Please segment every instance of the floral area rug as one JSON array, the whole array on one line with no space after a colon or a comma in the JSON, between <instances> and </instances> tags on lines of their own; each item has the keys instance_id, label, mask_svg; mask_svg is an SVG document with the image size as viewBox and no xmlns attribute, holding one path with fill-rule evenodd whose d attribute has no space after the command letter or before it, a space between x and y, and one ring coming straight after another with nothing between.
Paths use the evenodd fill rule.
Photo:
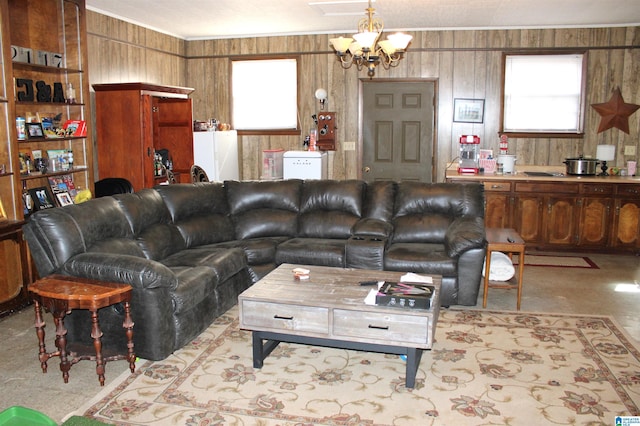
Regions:
<instances>
[{"instance_id":1,"label":"floral area rug","mask_svg":"<svg viewBox=\"0 0 640 426\"><path fill-rule=\"evenodd\" d=\"M228 425L570 425L613 425L615 416L640 416L640 352L610 317L450 309L441 311L433 349L423 354L414 389L404 388L405 364L399 356L294 344L281 343L266 360L262 369L253 369L251 334L238 328L238 312L236 306L221 317L194 341L168 358L159 362L139 361L135 374L124 374L76 414L119 425Z\"/></svg>"}]
</instances>

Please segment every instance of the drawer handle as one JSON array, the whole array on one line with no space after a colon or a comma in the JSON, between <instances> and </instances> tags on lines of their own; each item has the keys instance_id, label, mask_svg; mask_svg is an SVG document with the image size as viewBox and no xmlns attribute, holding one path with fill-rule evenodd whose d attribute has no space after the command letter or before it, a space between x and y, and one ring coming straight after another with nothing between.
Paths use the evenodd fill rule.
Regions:
<instances>
[{"instance_id":1,"label":"drawer handle","mask_svg":"<svg viewBox=\"0 0 640 426\"><path fill-rule=\"evenodd\" d=\"M293 320L293 316L281 316L276 314L275 316L274 314L274 319L291 320Z\"/></svg>"},{"instance_id":2,"label":"drawer handle","mask_svg":"<svg viewBox=\"0 0 640 426\"><path fill-rule=\"evenodd\" d=\"M372 329L387 330L390 328L387 326L383 326L369 325L368 328Z\"/></svg>"},{"instance_id":3,"label":"drawer handle","mask_svg":"<svg viewBox=\"0 0 640 426\"><path fill-rule=\"evenodd\" d=\"M490 186L492 187L490 188L495 189L499 189L504 187L502 185L498 185L494 184Z\"/></svg>"}]
</instances>

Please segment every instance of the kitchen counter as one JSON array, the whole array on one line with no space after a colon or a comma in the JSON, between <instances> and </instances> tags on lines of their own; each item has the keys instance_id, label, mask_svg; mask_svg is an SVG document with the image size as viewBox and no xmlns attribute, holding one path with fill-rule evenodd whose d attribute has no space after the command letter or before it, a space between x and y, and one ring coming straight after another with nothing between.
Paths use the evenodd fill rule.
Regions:
<instances>
[{"instance_id":1,"label":"kitchen counter","mask_svg":"<svg viewBox=\"0 0 640 426\"><path fill-rule=\"evenodd\" d=\"M447 168L446 182L479 182L485 186L485 226L493 228L514 228L525 241L528 249L548 250L587 251L640 254L640 176L607 176L565 175L565 166L517 166L513 174L458 174L457 164ZM529 175L525 172L533 172L537 175Z\"/></svg>"},{"instance_id":2,"label":"kitchen counter","mask_svg":"<svg viewBox=\"0 0 640 426\"><path fill-rule=\"evenodd\" d=\"M505 180L516 181L565 182L596 183L627 184L636 184L640 183L640 176L601 176L565 175L566 169L564 166L542 166L528 165L516 166L516 172L507 174L484 173L472 174L461 174L457 172L457 163L447 168L445 178L447 180L454 179L458 181L462 180L479 181ZM525 172L532 172L537 174L535 175L529 175ZM537 175L544 172L548 175Z\"/></svg>"}]
</instances>

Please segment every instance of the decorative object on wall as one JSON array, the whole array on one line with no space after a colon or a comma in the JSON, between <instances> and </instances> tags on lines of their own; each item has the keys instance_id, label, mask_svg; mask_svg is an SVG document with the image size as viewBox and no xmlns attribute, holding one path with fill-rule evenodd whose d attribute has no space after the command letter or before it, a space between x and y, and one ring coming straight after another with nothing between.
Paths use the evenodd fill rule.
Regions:
<instances>
[{"instance_id":1,"label":"decorative object on wall","mask_svg":"<svg viewBox=\"0 0 640 426\"><path fill-rule=\"evenodd\" d=\"M599 133L614 127L619 129L628 134L629 134L629 126L628 119L634 112L640 108L640 105L624 103L619 86L614 91L612 96L608 102L590 105L601 115L601 121L597 131Z\"/></svg>"},{"instance_id":2,"label":"decorative object on wall","mask_svg":"<svg viewBox=\"0 0 640 426\"><path fill-rule=\"evenodd\" d=\"M484 107L485 99L454 99L454 115L453 120L454 122L477 123L483 123Z\"/></svg>"},{"instance_id":3,"label":"decorative object on wall","mask_svg":"<svg viewBox=\"0 0 640 426\"><path fill-rule=\"evenodd\" d=\"M369 0L369 6L366 10L367 17L361 19L358 24L358 33L349 38L341 37L330 39L330 43L344 68L349 68L355 63L359 71L366 66L368 75L371 79L375 74L375 67L381 63L385 69L397 66L413 36L399 32L389 35L386 41L378 41L382 33L384 25L382 19L373 17L375 10L371 5L371 0Z\"/></svg>"}]
</instances>

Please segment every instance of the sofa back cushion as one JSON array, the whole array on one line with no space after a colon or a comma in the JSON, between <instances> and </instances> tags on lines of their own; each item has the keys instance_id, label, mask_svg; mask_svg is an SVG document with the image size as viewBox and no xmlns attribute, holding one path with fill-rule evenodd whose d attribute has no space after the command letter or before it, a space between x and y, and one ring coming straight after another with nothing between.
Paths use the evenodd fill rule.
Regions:
<instances>
[{"instance_id":1,"label":"sofa back cushion","mask_svg":"<svg viewBox=\"0 0 640 426\"><path fill-rule=\"evenodd\" d=\"M384 221L391 221L394 211L394 205L396 188L397 184L392 181L375 181L367 184L363 210L363 217L370 219L376 219Z\"/></svg>"},{"instance_id":2,"label":"sofa back cushion","mask_svg":"<svg viewBox=\"0 0 640 426\"><path fill-rule=\"evenodd\" d=\"M84 203L57 208L44 210L35 213L30 217L25 229L25 235L32 252L39 274L45 276L57 271L67 260L78 254L91 251L128 254L142 256L142 252L134 241L131 227L118 203L111 196L88 201Z\"/></svg>"},{"instance_id":3,"label":"sofa back cushion","mask_svg":"<svg viewBox=\"0 0 640 426\"><path fill-rule=\"evenodd\" d=\"M407 181L398 183L392 222L394 227L392 242L410 242L443 243L446 231L451 223L458 217L467 216L484 217L483 198L483 189L480 184L450 183L424 183Z\"/></svg>"},{"instance_id":4,"label":"sofa back cushion","mask_svg":"<svg viewBox=\"0 0 640 426\"><path fill-rule=\"evenodd\" d=\"M364 181L352 180L341 181L333 180L306 180L302 186L301 203L298 236L312 238L349 238L354 225L362 217L365 186Z\"/></svg>"},{"instance_id":5,"label":"sofa back cushion","mask_svg":"<svg viewBox=\"0 0 640 426\"><path fill-rule=\"evenodd\" d=\"M266 237L294 237L297 232L300 197L301 180L293 179L282 181L226 181L224 184L232 220L235 228L236 239L244 239Z\"/></svg>"},{"instance_id":6,"label":"sofa back cushion","mask_svg":"<svg viewBox=\"0 0 640 426\"><path fill-rule=\"evenodd\" d=\"M161 260L181 249L184 248L184 243L178 231L171 223L169 214L159 194L154 189L143 189L135 193L129 194L120 194L113 196L122 208L133 232L135 240L147 259Z\"/></svg>"},{"instance_id":7,"label":"sofa back cushion","mask_svg":"<svg viewBox=\"0 0 640 426\"><path fill-rule=\"evenodd\" d=\"M221 183L203 182L189 184L181 184L160 186L156 189L164 201L173 223L180 233L184 241L185 247L189 248L232 240L235 238L233 226L229 217L225 189Z\"/></svg>"}]
</instances>

